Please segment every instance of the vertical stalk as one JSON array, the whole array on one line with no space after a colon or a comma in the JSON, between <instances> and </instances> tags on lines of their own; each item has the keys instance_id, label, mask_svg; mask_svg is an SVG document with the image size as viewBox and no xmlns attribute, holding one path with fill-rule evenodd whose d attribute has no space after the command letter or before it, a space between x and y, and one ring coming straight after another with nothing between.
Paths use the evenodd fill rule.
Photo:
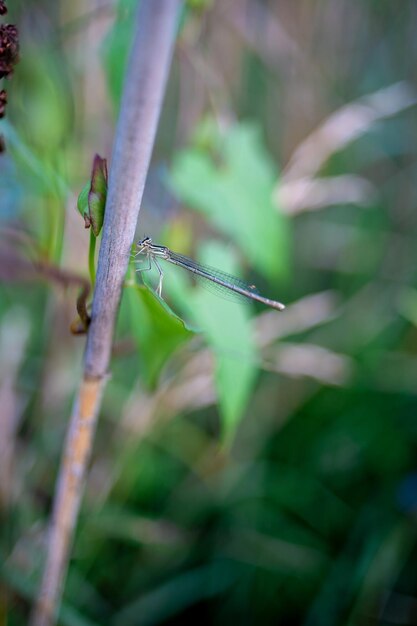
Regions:
<instances>
[{"instance_id":1,"label":"vertical stalk","mask_svg":"<svg viewBox=\"0 0 417 626\"><path fill-rule=\"evenodd\" d=\"M31 626L51 626L55 623L68 564L69 554L77 518L104 388L107 380L115 321L135 230L172 56L180 9L182 4L181 0L141 0L137 16L135 35L127 71L109 174L109 184L92 311L92 317L87 339L83 374L72 414L56 489L44 571L39 595L32 615Z\"/></svg>"}]
</instances>

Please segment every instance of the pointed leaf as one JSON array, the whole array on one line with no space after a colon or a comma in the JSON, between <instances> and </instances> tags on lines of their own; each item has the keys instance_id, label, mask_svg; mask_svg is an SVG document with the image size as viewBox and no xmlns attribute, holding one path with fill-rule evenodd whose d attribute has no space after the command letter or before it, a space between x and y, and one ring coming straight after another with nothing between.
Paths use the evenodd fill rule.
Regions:
<instances>
[{"instance_id":1,"label":"pointed leaf","mask_svg":"<svg viewBox=\"0 0 417 626\"><path fill-rule=\"evenodd\" d=\"M108 177L107 172L107 164L105 159L96 154L94 158L91 181L91 185L88 197L89 216L94 234L97 238L101 230L103 224L106 199L107 195L107 181Z\"/></svg>"},{"instance_id":2,"label":"pointed leaf","mask_svg":"<svg viewBox=\"0 0 417 626\"><path fill-rule=\"evenodd\" d=\"M191 305L189 309L197 326L201 329L214 352L215 360L215 381L223 423L223 437L226 442L231 440L242 417L253 389L257 368L257 352L252 336L250 316L250 305L229 301L200 287L193 290L189 298ZM236 275L236 270L232 254L220 244L212 243L205 246L203 262L221 269Z\"/></svg>"},{"instance_id":3,"label":"pointed leaf","mask_svg":"<svg viewBox=\"0 0 417 626\"><path fill-rule=\"evenodd\" d=\"M85 221L85 227L88 228L91 226L89 215L88 201L88 197L91 183L87 182L80 193L78 197L77 204L77 208L81 215Z\"/></svg>"},{"instance_id":4,"label":"pointed leaf","mask_svg":"<svg viewBox=\"0 0 417 626\"><path fill-rule=\"evenodd\" d=\"M169 308L167 304L152 291L148 287L136 284L129 284L125 290L124 296L128 301L131 316L134 335L140 352L142 375L147 385L153 387L162 368L168 359L179 346L193 336L193 331Z\"/></svg>"}]
</instances>

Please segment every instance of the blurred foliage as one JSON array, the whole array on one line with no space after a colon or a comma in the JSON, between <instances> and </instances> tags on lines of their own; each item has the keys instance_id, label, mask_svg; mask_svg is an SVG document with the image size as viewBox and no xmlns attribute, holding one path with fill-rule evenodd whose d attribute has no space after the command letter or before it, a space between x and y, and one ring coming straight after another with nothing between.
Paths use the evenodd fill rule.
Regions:
<instances>
[{"instance_id":1,"label":"blurred foliage","mask_svg":"<svg viewBox=\"0 0 417 626\"><path fill-rule=\"evenodd\" d=\"M179 268L164 267L163 300L154 293L159 275L130 266L122 299L113 358L60 617L62 626L210 624L360 626L415 623L417 595L415 513L417 509L417 345L416 200L417 6L415 2L327 0L297 3L250 0L189 1L184 13L137 237L148 234L159 243L256 284L262 293L289 305L284 313L228 301L208 292ZM65 280L65 271L85 279L95 255L75 205L97 152L109 159L137 1L123 0L108 4L15 1L7 18L20 26L21 60L8 84L7 117L0 122L8 151L0 156L0 501L0 617L11 626L24 625L37 590L54 485L71 406L81 371L83 339L69 334L80 282Z\"/></svg>"},{"instance_id":2,"label":"blurred foliage","mask_svg":"<svg viewBox=\"0 0 417 626\"><path fill-rule=\"evenodd\" d=\"M124 73L133 37L134 19L135 9L138 3L137 0L119 0L115 5L115 10L112 25L103 41L101 52L109 93L114 105L118 105L122 93Z\"/></svg>"},{"instance_id":3,"label":"blurred foliage","mask_svg":"<svg viewBox=\"0 0 417 626\"><path fill-rule=\"evenodd\" d=\"M196 147L185 150L177 154L173 163L172 174L173 186L181 200L201 212L222 232L239 246L248 259L249 263L272 280L285 276L289 270L288 266L289 256L288 250L289 236L287 221L284 216L279 214L273 204L272 197L276 176L270 159L263 146L258 127L244 124L234 126L221 137L215 122L206 120L202 128L197 129Z\"/></svg>"}]
</instances>

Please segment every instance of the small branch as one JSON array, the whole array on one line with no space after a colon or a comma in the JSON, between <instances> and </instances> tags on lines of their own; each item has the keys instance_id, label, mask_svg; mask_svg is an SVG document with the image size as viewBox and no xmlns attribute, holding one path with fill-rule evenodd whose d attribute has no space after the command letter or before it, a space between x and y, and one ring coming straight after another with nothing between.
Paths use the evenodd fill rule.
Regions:
<instances>
[{"instance_id":1,"label":"small branch","mask_svg":"<svg viewBox=\"0 0 417 626\"><path fill-rule=\"evenodd\" d=\"M83 375L73 411L55 496L52 521L47 548L47 558L39 596L31 621L32 626L50 626L54 624L68 563L69 553L79 508L99 410L108 372L115 321L135 230L173 50L181 0L141 0L139 7L135 37L128 67L110 170L108 193L91 319L87 340Z\"/></svg>"},{"instance_id":2,"label":"small branch","mask_svg":"<svg viewBox=\"0 0 417 626\"><path fill-rule=\"evenodd\" d=\"M90 294L91 289L89 281L83 277L72 273L44 262L34 262L33 269L40 275L59 284L66 286L73 284L78 284L81 288L76 301L76 306L79 318L72 322L70 329L73 334L86 334L91 319L88 313L87 306L87 300Z\"/></svg>"}]
</instances>

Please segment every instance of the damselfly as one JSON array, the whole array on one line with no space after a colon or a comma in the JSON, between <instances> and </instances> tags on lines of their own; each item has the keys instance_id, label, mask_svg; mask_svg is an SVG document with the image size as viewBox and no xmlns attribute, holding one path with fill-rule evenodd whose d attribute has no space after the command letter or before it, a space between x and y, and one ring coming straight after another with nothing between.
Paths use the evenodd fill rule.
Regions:
<instances>
[{"instance_id":1,"label":"damselfly","mask_svg":"<svg viewBox=\"0 0 417 626\"><path fill-rule=\"evenodd\" d=\"M163 271L159 263L159 259L162 259L187 270L195 275L199 278L212 284L222 291L235 294L244 298L261 302L266 305L282 311L285 307L282 303L261 296L254 285L249 285L239 278L233 276L214 268L202 265L187 257L176 253L164 246L154 244L150 237L146 237L137 243L138 250L134 256L145 255L148 260L148 267L136 269L140 272L150 270L153 262L159 273L159 282L156 292L160 297L162 293Z\"/></svg>"}]
</instances>

